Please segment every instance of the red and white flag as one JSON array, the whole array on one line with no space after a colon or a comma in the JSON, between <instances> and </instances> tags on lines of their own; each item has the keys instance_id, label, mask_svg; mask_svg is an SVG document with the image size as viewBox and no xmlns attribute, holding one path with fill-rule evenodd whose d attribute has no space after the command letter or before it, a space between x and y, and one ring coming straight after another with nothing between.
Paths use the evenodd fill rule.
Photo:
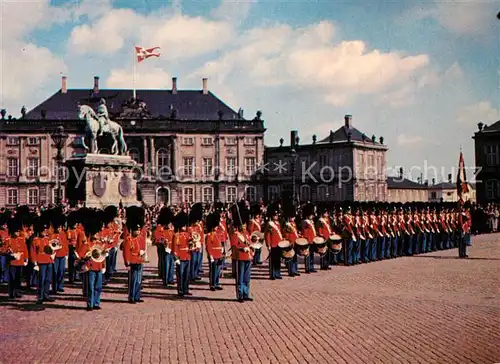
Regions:
<instances>
[{"instance_id":1,"label":"red and white flag","mask_svg":"<svg viewBox=\"0 0 500 364\"><path fill-rule=\"evenodd\" d=\"M466 178L465 165L463 155L461 151L460 153L457 180L457 192L459 199L459 201L464 201L464 195L468 193L469 191L467 182Z\"/></svg>"},{"instance_id":2,"label":"red and white flag","mask_svg":"<svg viewBox=\"0 0 500 364\"><path fill-rule=\"evenodd\" d=\"M148 58L153 57L159 57L160 53L155 51L161 48L160 47L146 48L135 46L136 51L137 61L139 63Z\"/></svg>"}]
</instances>

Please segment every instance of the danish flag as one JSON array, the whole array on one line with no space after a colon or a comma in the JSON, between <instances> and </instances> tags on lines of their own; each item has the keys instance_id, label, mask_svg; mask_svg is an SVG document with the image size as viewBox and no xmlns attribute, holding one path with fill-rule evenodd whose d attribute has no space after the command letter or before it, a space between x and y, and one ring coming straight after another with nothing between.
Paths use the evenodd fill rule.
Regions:
<instances>
[{"instance_id":1,"label":"danish flag","mask_svg":"<svg viewBox=\"0 0 500 364\"><path fill-rule=\"evenodd\" d=\"M466 179L465 166L464 160L462 152L460 152L459 163L459 168L457 178L457 192L459 199L459 200L463 202L463 198L465 194L466 194L470 191L469 190Z\"/></svg>"},{"instance_id":2,"label":"danish flag","mask_svg":"<svg viewBox=\"0 0 500 364\"><path fill-rule=\"evenodd\" d=\"M135 46L137 59L138 63L139 63L148 58L153 57L159 57L161 53L155 52L155 51L161 47L146 48Z\"/></svg>"}]
</instances>

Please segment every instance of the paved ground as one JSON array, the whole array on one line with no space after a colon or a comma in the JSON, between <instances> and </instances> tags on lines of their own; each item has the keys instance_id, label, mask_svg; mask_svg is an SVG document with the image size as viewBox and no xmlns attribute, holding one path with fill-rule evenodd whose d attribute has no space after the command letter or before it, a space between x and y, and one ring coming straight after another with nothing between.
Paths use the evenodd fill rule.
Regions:
<instances>
[{"instance_id":1,"label":"paved ground","mask_svg":"<svg viewBox=\"0 0 500 364\"><path fill-rule=\"evenodd\" d=\"M256 301L243 304L236 302L233 281L225 278L223 291L210 292L205 282L192 287L193 297L181 301L175 297L176 290L161 288L152 266L148 267L144 291L144 303L137 305L126 304L126 276L122 274L105 290L101 311L87 312L78 287L70 288L52 304L47 304L41 309L33 304L34 296L28 295L20 301L13 302L5 300L5 286L1 289L0 314L0 363L258 363L495 363L500 361L500 234L475 237L469 260L456 259L457 251L437 252L416 257L402 258L352 267L335 267L331 271L274 281L266 280L267 267L254 268L251 290ZM155 262L154 253L151 249L150 259Z\"/></svg>"}]
</instances>

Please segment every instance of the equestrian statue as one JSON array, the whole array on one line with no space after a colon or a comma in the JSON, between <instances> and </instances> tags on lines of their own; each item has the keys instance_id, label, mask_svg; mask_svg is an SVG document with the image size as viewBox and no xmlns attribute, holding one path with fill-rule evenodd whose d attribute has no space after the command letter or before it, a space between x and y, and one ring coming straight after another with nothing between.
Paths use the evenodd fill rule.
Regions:
<instances>
[{"instance_id":1,"label":"equestrian statue","mask_svg":"<svg viewBox=\"0 0 500 364\"><path fill-rule=\"evenodd\" d=\"M111 120L108 113L105 100L101 98L99 105L97 115L89 105L78 105L79 110L78 115L78 119L86 121L85 138L83 138L83 147L90 153L98 153L98 137L105 135L112 137L112 144L110 154L127 155L127 146L124 139L123 129L119 124ZM89 145L86 144L85 139L88 139Z\"/></svg>"}]
</instances>

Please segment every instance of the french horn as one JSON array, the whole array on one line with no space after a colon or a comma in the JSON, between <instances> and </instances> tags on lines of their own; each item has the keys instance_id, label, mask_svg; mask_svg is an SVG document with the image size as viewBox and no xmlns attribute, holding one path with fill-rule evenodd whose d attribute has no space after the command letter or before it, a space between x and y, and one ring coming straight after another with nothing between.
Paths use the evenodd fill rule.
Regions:
<instances>
[{"instance_id":1,"label":"french horn","mask_svg":"<svg viewBox=\"0 0 500 364\"><path fill-rule=\"evenodd\" d=\"M49 242L50 243L43 248L45 254L49 255L53 255L57 249L58 250L62 248L62 247L59 240L57 239L53 239Z\"/></svg>"},{"instance_id":2,"label":"french horn","mask_svg":"<svg viewBox=\"0 0 500 364\"><path fill-rule=\"evenodd\" d=\"M103 262L106 258L106 248L100 245L95 245L91 248L90 253L90 259L95 262L98 263L99 263Z\"/></svg>"},{"instance_id":3,"label":"french horn","mask_svg":"<svg viewBox=\"0 0 500 364\"><path fill-rule=\"evenodd\" d=\"M191 248L194 249L200 249L201 247L201 235L197 232L193 231L191 234Z\"/></svg>"}]
</instances>

